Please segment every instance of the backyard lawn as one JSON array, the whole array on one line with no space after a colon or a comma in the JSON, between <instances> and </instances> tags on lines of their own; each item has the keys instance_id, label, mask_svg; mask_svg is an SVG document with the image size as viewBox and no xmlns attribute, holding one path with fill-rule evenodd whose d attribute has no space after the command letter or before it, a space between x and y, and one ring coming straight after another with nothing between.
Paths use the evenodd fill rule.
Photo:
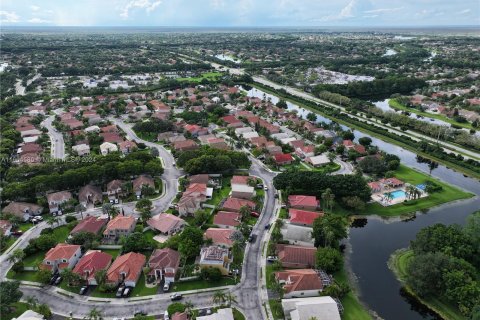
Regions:
<instances>
[{"instance_id":1,"label":"backyard lawn","mask_svg":"<svg viewBox=\"0 0 480 320\"><path fill-rule=\"evenodd\" d=\"M353 291L348 292L341 300L341 302L344 308L344 312L342 315L342 320L368 320L373 319L368 312L358 300ZM348 278L345 270L341 270L334 275L335 280L339 283L349 283Z\"/></svg>"},{"instance_id":2,"label":"backyard lawn","mask_svg":"<svg viewBox=\"0 0 480 320\"><path fill-rule=\"evenodd\" d=\"M10 320L14 318L17 318L22 314L29 309L28 305L25 303L19 302L12 304L12 310L10 313L2 314L1 318L4 320Z\"/></svg>"},{"instance_id":3,"label":"backyard lawn","mask_svg":"<svg viewBox=\"0 0 480 320\"><path fill-rule=\"evenodd\" d=\"M26 281L37 282L37 277L36 279L37 272L35 271L25 271L18 273L13 272L15 271L9 270L7 274L7 278L22 281Z\"/></svg>"},{"instance_id":4,"label":"backyard lawn","mask_svg":"<svg viewBox=\"0 0 480 320\"><path fill-rule=\"evenodd\" d=\"M456 200L473 197L473 194L466 192L434 178L426 174L405 166L401 164L400 168L395 171L395 177L403 181L414 185L421 184L428 180L432 181L443 187L442 191L433 193L424 198L413 200L398 204L385 207L376 202L368 204L364 212L360 213L368 215L375 214L382 216L394 216L412 213L421 210L430 208L437 205Z\"/></svg>"},{"instance_id":5,"label":"backyard lawn","mask_svg":"<svg viewBox=\"0 0 480 320\"><path fill-rule=\"evenodd\" d=\"M176 79L177 81L194 82L200 82L204 79L209 80L215 80L221 76L222 76L222 73L218 72L206 72L208 73L204 73L200 76L196 77L178 78Z\"/></svg>"},{"instance_id":6,"label":"backyard lawn","mask_svg":"<svg viewBox=\"0 0 480 320\"><path fill-rule=\"evenodd\" d=\"M172 287L172 291L177 292L183 291L203 289L230 285L235 285L235 282L233 278L223 277L220 281L214 282L209 281L205 280L195 280L189 281L175 282Z\"/></svg>"},{"instance_id":7,"label":"backyard lawn","mask_svg":"<svg viewBox=\"0 0 480 320\"><path fill-rule=\"evenodd\" d=\"M46 253L46 251L39 251L32 255L27 256L23 259L24 265L24 266L29 267L34 267L39 265L43 260ZM66 225L62 226L61 226L54 229L53 230L52 234L55 239L57 243L61 243L65 242L69 234L70 230Z\"/></svg>"},{"instance_id":8,"label":"backyard lawn","mask_svg":"<svg viewBox=\"0 0 480 320\"><path fill-rule=\"evenodd\" d=\"M231 177L223 177L222 182L222 188L220 189L215 189L213 193L212 199L209 200L205 203L212 205L218 206L218 205L222 199L224 199L228 197L231 191L231 187L230 183Z\"/></svg>"}]
</instances>

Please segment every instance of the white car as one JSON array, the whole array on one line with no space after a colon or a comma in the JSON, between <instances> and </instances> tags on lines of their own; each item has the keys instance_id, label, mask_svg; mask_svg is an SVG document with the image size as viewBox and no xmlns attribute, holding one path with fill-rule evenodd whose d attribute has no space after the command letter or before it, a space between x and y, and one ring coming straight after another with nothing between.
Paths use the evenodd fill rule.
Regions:
<instances>
[{"instance_id":1,"label":"white car","mask_svg":"<svg viewBox=\"0 0 480 320\"><path fill-rule=\"evenodd\" d=\"M268 187L266 186L265 185L263 189L266 191L268 191Z\"/></svg>"},{"instance_id":2,"label":"white car","mask_svg":"<svg viewBox=\"0 0 480 320\"><path fill-rule=\"evenodd\" d=\"M274 256L268 256L267 259L268 262L274 262L278 260L278 257Z\"/></svg>"},{"instance_id":3,"label":"white car","mask_svg":"<svg viewBox=\"0 0 480 320\"><path fill-rule=\"evenodd\" d=\"M164 320L170 320L169 316L168 311L165 311L164 314Z\"/></svg>"}]
</instances>

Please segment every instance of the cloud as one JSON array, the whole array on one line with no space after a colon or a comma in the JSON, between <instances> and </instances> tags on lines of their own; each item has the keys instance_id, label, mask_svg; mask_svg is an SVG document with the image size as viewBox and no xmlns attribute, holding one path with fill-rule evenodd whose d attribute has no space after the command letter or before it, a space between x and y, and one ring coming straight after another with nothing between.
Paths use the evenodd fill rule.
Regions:
<instances>
[{"instance_id":1,"label":"cloud","mask_svg":"<svg viewBox=\"0 0 480 320\"><path fill-rule=\"evenodd\" d=\"M382 8L370 10L364 11L364 13L371 14L376 14L389 13L398 11L403 9L403 7L398 7L396 8Z\"/></svg>"},{"instance_id":2,"label":"cloud","mask_svg":"<svg viewBox=\"0 0 480 320\"><path fill-rule=\"evenodd\" d=\"M321 22L334 21L347 20L360 17L362 14L362 12L368 12L371 7L371 2L368 0L350 0L346 6L342 8L338 14L334 14L325 16L318 19L314 19L313 21L323 21Z\"/></svg>"},{"instance_id":3,"label":"cloud","mask_svg":"<svg viewBox=\"0 0 480 320\"><path fill-rule=\"evenodd\" d=\"M463 10L462 10L455 13L461 15L469 14L471 11L471 9L467 9Z\"/></svg>"},{"instance_id":4,"label":"cloud","mask_svg":"<svg viewBox=\"0 0 480 320\"><path fill-rule=\"evenodd\" d=\"M32 18L27 21L27 22L35 24L39 24L50 23L53 21L37 18Z\"/></svg>"},{"instance_id":5,"label":"cloud","mask_svg":"<svg viewBox=\"0 0 480 320\"><path fill-rule=\"evenodd\" d=\"M39 11L41 8L40 7L35 5L31 5L30 8L32 11Z\"/></svg>"},{"instance_id":6,"label":"cloud","mask_svg":"<svg viewBox=\"0 0 480 320\"><path fill-rule=\"evenodd\" d=\"M5 23L15 23L19 22L20 18L15 12L11 11L10 12L6 11L0 11L0 22Z\"/></svg>"},{"instance_id":7,"label":"cloud","mask_svg":"<svg viewBox=\"0 0 480 320\"><path fill-rule=\"evenodd\" d=\"M147 13L149 13L156 9L162 2L162 0L131 0L122 10L120 14L121 17L125 19L129 17L130 10L137 8L141 9L145 9Z\"/></svg>"}]
</instances>

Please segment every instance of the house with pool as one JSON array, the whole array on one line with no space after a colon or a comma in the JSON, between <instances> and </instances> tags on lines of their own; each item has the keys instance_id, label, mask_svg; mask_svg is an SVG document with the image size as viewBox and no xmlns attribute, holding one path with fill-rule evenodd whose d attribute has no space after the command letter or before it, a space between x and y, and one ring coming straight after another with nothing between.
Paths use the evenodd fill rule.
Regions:
<instances>
[{"instance_id":1,"label":"house with pool","mask_svg":"<svg viewBox=\"0 0 480 320\"><path fill-rule=\"evenodd\" d=\"M369 186L372 192L372 200L379 203L383 206L388 206L397 204L405 201L417 199L422 198L428 196L425 184L413 185L406 183L403 181L394 177L390 178L386 178L375 181L368 183Z\"/></svg>"}]
</instances>

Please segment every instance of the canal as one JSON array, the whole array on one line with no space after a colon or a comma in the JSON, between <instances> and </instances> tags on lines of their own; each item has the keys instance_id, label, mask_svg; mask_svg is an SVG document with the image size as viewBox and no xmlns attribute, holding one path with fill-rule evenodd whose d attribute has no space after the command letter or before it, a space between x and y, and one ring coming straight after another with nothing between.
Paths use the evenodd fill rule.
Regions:
<instances>
[{"instance_id":1,"label":"canal","mask_svg":"<svg viewBox=\"0 0 480 320\"><path fill-rule=\"evenodd\" d=\"M442 165L432 170L431 175L446 182L478 195L470 199L448 203L422 212L417 212L414 218L403 221L396 219L383 219L376 216L366 217L363 222L350 229L349 246L351 250L347 253L351 268L357 280L358 293L362 302L382 318L389 320L396 320L437 319L435 316L404 295L401 289L401 285L387 265L390 256L395 250L407 247L418 231L423 228L436 223L451 224L464 224L467 216L480 208L480 182L474 179L469 178ZM429 174L429 164L418 162L416 154L395 145L383 141L374 137L370 137L375 145L386 152L399 156L403 164ZM262 97L270 98L273 103L277 103L279 98L254 88L248 91L248 96ZM311 112L287 101L288 110L295 110L304 117ZM354 129L355 139L368 135ZM329 123L331 121L318 115L317 121Z\"/></svg>"}]
</instances>

